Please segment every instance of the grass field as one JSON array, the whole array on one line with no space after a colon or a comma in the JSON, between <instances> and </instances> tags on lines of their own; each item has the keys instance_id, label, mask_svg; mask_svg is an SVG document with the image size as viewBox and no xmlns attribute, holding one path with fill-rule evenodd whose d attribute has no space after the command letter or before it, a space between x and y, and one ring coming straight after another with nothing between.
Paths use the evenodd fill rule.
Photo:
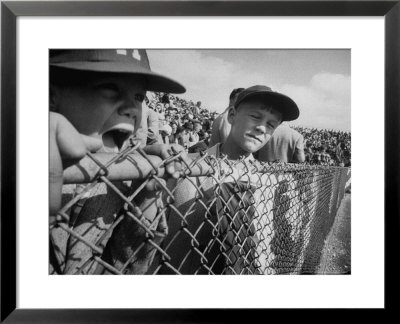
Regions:
<instances>
[{"instance_id":1,"label":"grass field","mask_svg":"<svg viewBox=\"0 0 400 324\"><path fill-rule=\"evenodd\" d=\"M325 243L318 274L351 274L351 194L347 193L344 197L332 228Z\"/></svg>"}]
</instances>

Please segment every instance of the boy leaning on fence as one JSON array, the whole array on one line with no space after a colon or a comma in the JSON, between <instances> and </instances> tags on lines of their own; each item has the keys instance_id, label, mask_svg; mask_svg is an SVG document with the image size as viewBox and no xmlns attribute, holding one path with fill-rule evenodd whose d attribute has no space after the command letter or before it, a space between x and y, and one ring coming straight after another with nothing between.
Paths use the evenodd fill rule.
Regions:
<instances>
[{"instance_id":1,"label":"boy leaning on fence","mask_svg":"<svg viewBox=\"0 0 400 324\"><path fill-rule=\"evenodd\" d=\"M189 210L198 189L202 189L203 197L197 200L205 200L203 204L198 203L196 212L185 216L185 221L189 225L189 231L196 234L196 241L182 236L178 242L170 244L169 255L177 260L173 265L180 269L184 273L201 273L205 268L203 264L205 259L209 260L209 264L213 264L210 270L214 273L236 274L249 273L265 273L266 266L265 262L255 256L264 253L269 249L265 238L260 242L259 238L263 236L266 226L257 226L254 221L255 217L262 218L266 211L260 197L266 184L264 178L260 178L259 173L250 171L256 163L253 154L262 148L269 140L277 127L284 121L289 121L297 119L299 115L299 110L295 102L285 95L272 91L268 86L256 85L243 90L238 96L234 105L228 111L228 120L231 125L231 129L225 143L218 143L207 150L206 160L216 172L213 176L202 180L197 177L195 185L188 181L180 183L176 191L178 210ZM171 232L175 233L179 228L180 218L173 215L169 224ZM188 249L184 247L190 244L194 245L199 257L192 256L190 263L186 254ZM214 229L209 227L208 217L218 227L219 239L212 233ZM221 264L221 252L226 256L226 264ZM178 260L185 260L181 265ZM168 273L167 269L162 270Z\"/></svg>"},{"instance_id":2,"label":"boy leaning on fence","mask_svg":"<svg viewBox=\"0 0 400 324\"><path fill-rule=\"evenodd\" d=\"M63 171L66 167L80 160L89 152L105 152L118 153L130 144L130 138L135 135L142 118L142 104L148 91L159 91L171 93L183 93L186 89L176 81L151 71L146 50L118 49L86 49L84 50L50 50L50 127L49 131L50 159L49 163L50 169L50 223L55 223L56 213L62 205ZM74 219L69 219L69 225L93 244L110 227L118 211L123 204L120 198L102 183L95 186L91 192L78 202L79 207ZM86 254L92 251L80 241L67 236L65 232L59 231L54 227L50 234L51 252L53 271L60 273L72 273L84 263L88 262ZM143 148L147 154L158 155L164 160L172 154L184 150L178 145L154 145ZM166 171L176 177L181 165L175 161L166 165ZM71 193L73 198L79 191L79 185ZM121 183L119 188L123 194L125 189ZM82 212L85 216L81 217Z\"/></svg>"},{"instance_id":3,"label":"boy leaning on fence","mask_svg":"<svg viewBox=\"0 0 400 324\"><path fill-rule=\"evenodd\" d=\"M248 88L239 93L234 104L228 112L228 120L231 125L231 129L225 143L219 143L208 149L208 153L217 157L225 156L228 163L222 163L220 168L231 176L222 176L218 192L221 198L217 204L217 214L220 224L220 230L225 237L225 248L228 252L229 266L227 273L264 273L272 266L268 262L271 258L271 242L266 238L270 236L270 225L268 226L265 214L269 212L266 204L262 202L265 198L266 182L271 180L265 173L261 175L250 171L254 159L253 155L266 145L279 125L284 121L291 121L297 119L299 115L299 110L295 102L284 94L272 91L268 86L257 85ZM237 165L235 169L229 166L229 161L240 159L244 162Z\"/></svg>"}]
</instances>

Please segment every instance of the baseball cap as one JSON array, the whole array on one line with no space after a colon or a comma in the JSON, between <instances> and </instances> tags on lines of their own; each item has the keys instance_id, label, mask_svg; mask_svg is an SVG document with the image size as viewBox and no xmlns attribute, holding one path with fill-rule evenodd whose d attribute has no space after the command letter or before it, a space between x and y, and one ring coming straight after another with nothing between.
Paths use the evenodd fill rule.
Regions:
<instances>
[{"instance_id":1,"label":"baseball cap","mask_svg":"<svg viewBox=\"0 0 400 324\"><path fill-rule=\"evenodd\" d=\"M76 70L98 72L123 73L142 75L147 79L147 90L152 91L159 91L171 93L184 93L186 90L184 86L172 79L151 71L150 65L146 50L142 49L50 49L50 66Z\"/></svg>"},{"instance_id":2,"label":"baseball cap","mask_svg":"<svg viewBox=\"0 0 400 324\"><path fill-rule=\"evenodd\" d=\"M238 108L239 104L252 98L258 98L266 102L266 103L273 104L275 109L281 112L283 117L282 121L290 121L294 120L298 118L300 113L297 105L292 99L285 95L274 91L269 87L261 85L255 85L244 90L239 94L235 102L234 108Z\"/></svg>"}]
</instances>

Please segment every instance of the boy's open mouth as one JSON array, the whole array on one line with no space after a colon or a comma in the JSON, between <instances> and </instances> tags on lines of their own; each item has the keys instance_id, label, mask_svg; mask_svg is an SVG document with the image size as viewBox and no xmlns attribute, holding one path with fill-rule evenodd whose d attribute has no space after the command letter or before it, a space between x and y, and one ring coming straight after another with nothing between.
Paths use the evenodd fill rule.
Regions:
<instances>
[{"instance_id":1,"label":"boy's open mouth","mask_svg":"<svg viewBox=\"0 0 400 324\"><path fill-rule=\"evenodd\" d=\"M103 133L102 137L104 148L106 152L112 152L116 153L120 151L124 148L125 148L127 142L129 138L133 133L132 131L125 129L113 129Z\"/></svg>"}]
</instances>

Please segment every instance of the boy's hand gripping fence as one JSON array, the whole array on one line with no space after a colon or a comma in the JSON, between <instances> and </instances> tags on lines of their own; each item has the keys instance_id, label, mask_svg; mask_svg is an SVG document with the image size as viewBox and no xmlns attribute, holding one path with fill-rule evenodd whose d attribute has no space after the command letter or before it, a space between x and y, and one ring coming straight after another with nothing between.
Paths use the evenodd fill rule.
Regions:
<instances>
[{"instance_id":1,"label":"boy's hand gripping fence","mask_svg":"<svg viewBox=\"0 0 400 324\"><path fill-rule=\"evenodd\" d=\"M117 154L99 153L90 155L64 172L63 206L50 226L50 273L55 274L290 274L315 273L319 264L323 245L333 223L337 210L344 195L346 181L350 179L350 170L346 168L251 162L243 160L233 162L226 159L217 159L211 155L191 156L193 160L189 163L181 158L182 152L165 161L155 156L149 156L136 146ZM182 161L183 169L178 180L165 174L165 165L175 159Z\"/></svg>"}]
</instances>

